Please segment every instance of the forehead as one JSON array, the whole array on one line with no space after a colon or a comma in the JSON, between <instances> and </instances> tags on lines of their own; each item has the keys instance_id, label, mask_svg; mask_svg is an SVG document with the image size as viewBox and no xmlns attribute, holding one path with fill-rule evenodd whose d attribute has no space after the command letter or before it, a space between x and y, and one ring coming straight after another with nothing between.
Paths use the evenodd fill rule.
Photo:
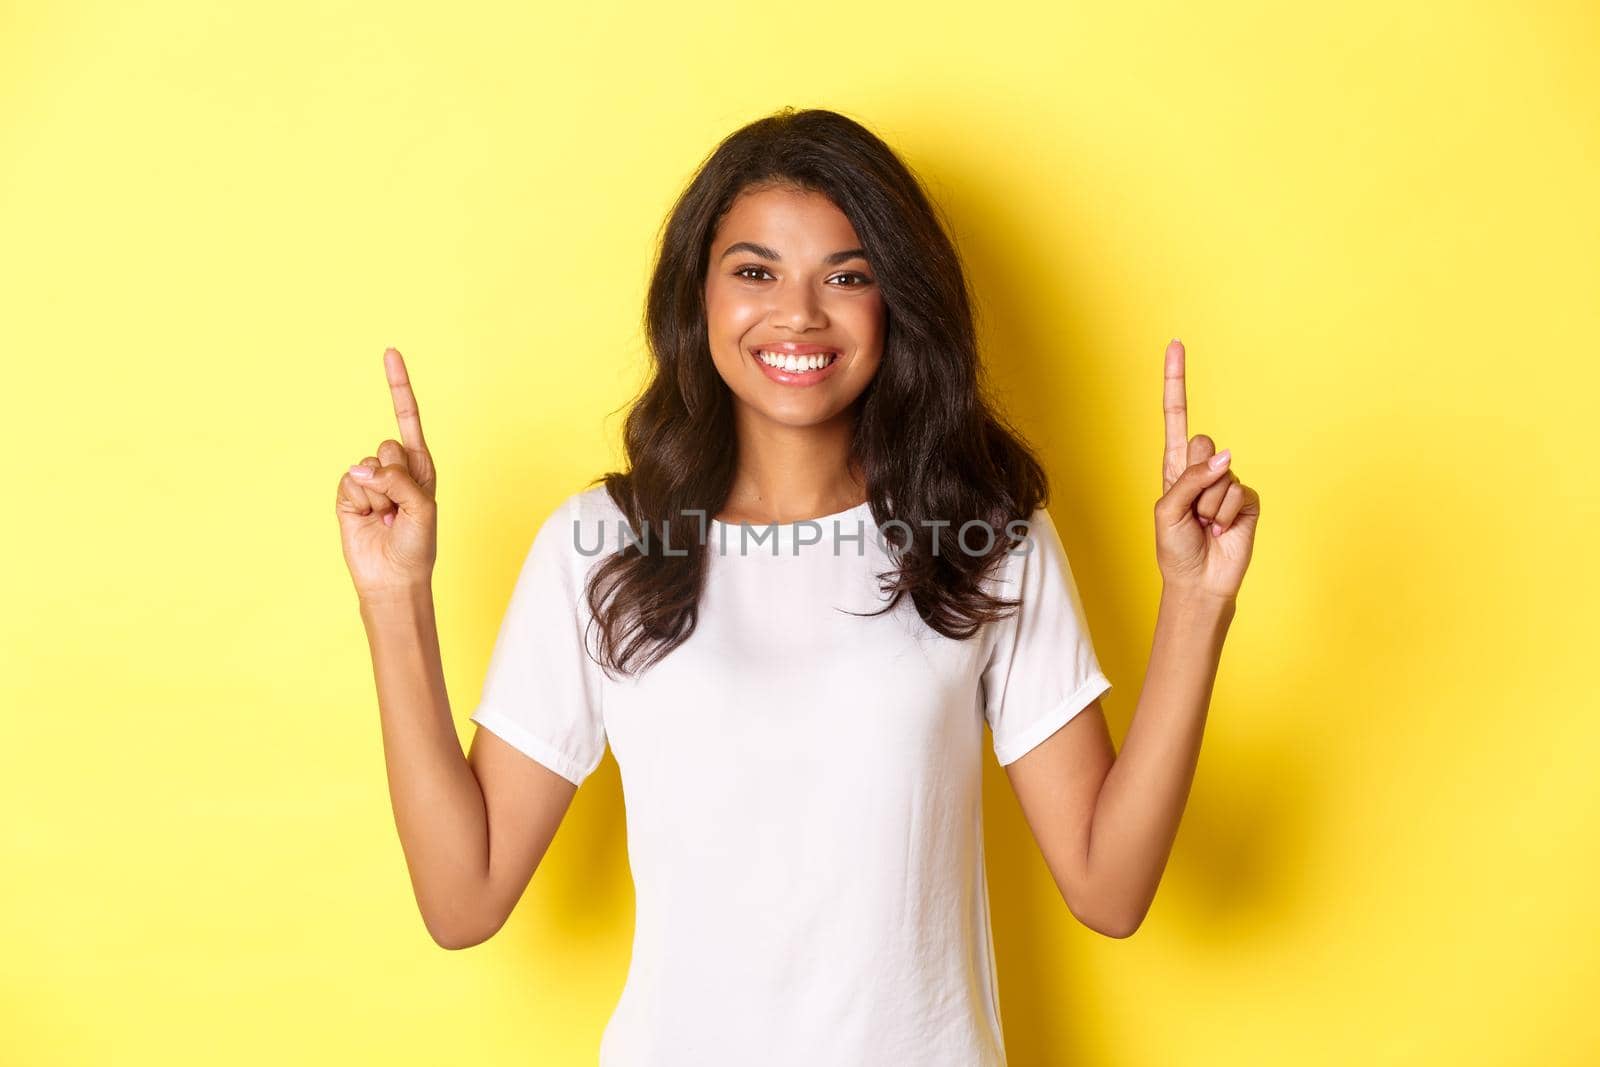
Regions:
<instances>
[{"instance_id":1,"label":"forehead","mask_svg":"<svg viewBox=\"0 0 1600 1067\"><path fill-rule=\"evenodd\" d=\"M824 254L859 244L854 228L841 210L825 194L786 187L745 190L736 198L719 225L714 240L714 251L734 241L748 240L771 246L781 253L792 251L798 254L813 252Z\"/></svg>"}]
</instances>

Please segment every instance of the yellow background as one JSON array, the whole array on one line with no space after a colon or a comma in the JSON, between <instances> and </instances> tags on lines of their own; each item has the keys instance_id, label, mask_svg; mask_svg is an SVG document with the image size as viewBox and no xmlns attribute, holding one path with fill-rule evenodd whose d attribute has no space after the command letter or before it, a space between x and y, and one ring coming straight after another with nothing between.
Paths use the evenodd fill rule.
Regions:
<instances>
[{"instance_id":1,"label":"yellow background","mask_svg":"<svg viewBox=\"0 0 1600 1067\"><path fill-rule=\"evenodd\" d=\"M1040 447L1111 690L1105 701L1119 743L1137 704L1159 587L1150 531L1161 455L1160 356L1170 335L1189 344L1190 432L1211 434L1265 501L1258 546L1224 655L1190 808L1154 909L1131 940L1100 938L1069 917L992 757L984 790L1004 1023L1013 1065L1572 1064L1600 1062L1600 829L1594 653L1600 253L1600 17L1591 3L1412 6L1369 0L1354 4L725 5L703 18L658 5L71 3L0 7L0 333L6 497L0 820L0 1059L9 1064L590 1063L625 974L633 920L619 783L610 755L576 803L511 922L492 942L457 954L435 947L418 917L389 809L371 667L332 512L337 476L395 432L380 360L386 344L406 353L440 471L441 551L435 587L454 714L465 739L496 628L531 533L556 502L617 461L621 412L643 368L639 322L653 239L672 199L720 136L782 105L834 107L876 128L926 179L953 222L981 300L986 351L1010 409Z\"/></svg>"}]
</instances>

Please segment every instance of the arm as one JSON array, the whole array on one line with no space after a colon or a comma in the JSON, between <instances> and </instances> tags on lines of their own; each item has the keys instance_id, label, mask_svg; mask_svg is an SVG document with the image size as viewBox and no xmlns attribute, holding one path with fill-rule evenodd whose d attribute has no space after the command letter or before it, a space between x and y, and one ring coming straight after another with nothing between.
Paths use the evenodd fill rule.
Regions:
<instances>
[{"instance_id":1,"label":"arm","mask_svg":"<svg viewBox=\"0 0 1600 1067\"><path fill-rule=\"evenodd\" d=\"M436 550L435 466L422 434L415 397L400 353L390 349L383 358L402 439L381 442L378 451L341 477L335 499L343 550L354 581L371 654L377 690L387 778L393 811L416 899L429 934L444 948L461 948L486 940L503 925L552 839L577 787L484 731L475 736L470 757L464 758L454 729L441 662L430 579Z\"/></svg>"},{"instance_id":2,"label":"arm","mask_svg":"<svg viewBox=\"0 0 1600 1067\"><path fill-rule=\"evenodd\" d=\"M423 588L408 594L362 600L361 609L373 658L391 803L414 891L425 925L436 942L446 948L470 947L489 938L503 925L542 859L577 789L572 783L528 758L485 730L475 733L470 756L464 758L452 721L442 668L431 592Z\"/></svg>"},{"instance_id":3,"label":"arm","mask_svg":"<svg viewBox=\"0 0 1600 1067\"><path fill-rule=\"evenodd\" d=\"M1233 474L1229 449L1217 454L1208 435L1187 436L1184 347L1175 339L1165 351L1163 397L1166 439L1162 463L1163 494L1155 506L1156 548L1164 585L1144 684L1121 754L1115 754L1098 700L1092 703L1049 738L1006 767L1026 817L1068 906L1085 925L1114 938L1132 935L1146 916L1164 871L1193 779L1215 676L1244 575L1250 560L1260 511L1258 494Z\"/></svg>"},{"instance_id":4,"label":"arm","mask_svg":"<svg viewBox=\"0 0 1600 1067\"><path fill-rule=\"evenodd\" d=\"M1211 692L1234 604L1163 591L1144 685L1120 755L1115 754L1098 698L1049 738L1007 767L1008 776L1052 875L1072 913L1087 926L1110 937L1127 937L1137 930L1152 903L1171 852L1195 772Z\"/></svg>"},{"instance_id":5,"label":"arm","mask_svg":"<svg viewBox=\"0 0 1600 1067\"><path fill-rule=\"evenodd\" d=\"M484 920L482 903L488 868L488 822L484 796L463 754L453 726L442 668L431 589L423 588L380 598L361 598L360 607L371 653L378 698L386 772L392 808L415 895L427 929L437 943L449 949L475 943Z\"/></svg>"}]
</instances>

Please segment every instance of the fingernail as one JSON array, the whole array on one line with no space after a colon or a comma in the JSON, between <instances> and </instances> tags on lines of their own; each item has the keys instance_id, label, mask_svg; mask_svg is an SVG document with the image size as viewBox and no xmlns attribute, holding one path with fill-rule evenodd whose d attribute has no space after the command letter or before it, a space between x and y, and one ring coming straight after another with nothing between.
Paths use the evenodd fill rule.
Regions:
<instances>
[{"instance_id":1,"label":"fingernail","mask_svg":"<svg viewBox=\"0 0 1600 1067\"><path fill-rule=\"evenodd\" d=\"M1230 449L1226 449L1214 455L1209 461L1209 468L1214 471L1222 469L1229 462L1230 456Z\"/></svg>"},{"instance_id":2,"label":"fingernail","mask_svg":"<svg viewBox=\"0 0 1600 1067\"><path fill-rule=\"evenodd\" d=\"M1220 536L1222 530L1219 524L1212 522L1210 529L1212 534L1215 535Z\"/></svg>"},{"instance_id":3,"label":"fingernail","mask_svg":"<svg viewBox=\"0 0 1600 1067\"><path fill-rule=\"evenodd\" d=\"M372 474L372 470L364 465L354 465L350 467L350 473L353 477L360 478L369 478Z\"/></svg>"},{"instance_id":4,"label":"fingernail","mask_svg":"<svg viewBox=\"0 0 1600 1067\"><path fill-rule=\"evenodd\" d=\"M1174 336L1168 344L1180 344L1182 343L1180 339Z\"/></svg>"}]
</instances>

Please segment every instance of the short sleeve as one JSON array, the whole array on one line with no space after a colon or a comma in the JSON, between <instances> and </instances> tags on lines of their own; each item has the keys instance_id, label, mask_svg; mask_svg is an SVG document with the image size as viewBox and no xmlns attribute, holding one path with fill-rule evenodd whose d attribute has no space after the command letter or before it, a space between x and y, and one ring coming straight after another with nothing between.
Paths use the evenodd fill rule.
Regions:
<instances>
[{"instance_id":1,"label":"short sleeve","mask_svg":"<svg viewBox=\"0 0 1600 1067\"><path fill-rule=\"evenodd\" d=\"M1001 582L994 592L1009 599L1021 598L1021 605L993 623L989 651L981 677L985 717L991 729L995 754L1001 766L1011 763L1053 734L1111 685L1101 669L1094 650L1083 606L1060 536L1047 510L1039 507L1028 521L1027 542L1018 544L1004 559Z\"/></svg>"},{"instance_id":2,"label":"short sleeve","mask_svg":"<svg viewBox=\"0 0 1600 1067\"><path fill-rule=\"evenodd\" d=\"M577 785L598 767L607 746L601 706L603 672L586 651L585 631L588 614L582 586L590 565L598 563L598 555L583 555L577 548L592 539L592 529L578 533L575 526L582 511L579 493L563 502L540 526L523 563L506 608L488 666L480 701L470 720L493 733L529 757Z\"/></svg>"}]
</instances>

